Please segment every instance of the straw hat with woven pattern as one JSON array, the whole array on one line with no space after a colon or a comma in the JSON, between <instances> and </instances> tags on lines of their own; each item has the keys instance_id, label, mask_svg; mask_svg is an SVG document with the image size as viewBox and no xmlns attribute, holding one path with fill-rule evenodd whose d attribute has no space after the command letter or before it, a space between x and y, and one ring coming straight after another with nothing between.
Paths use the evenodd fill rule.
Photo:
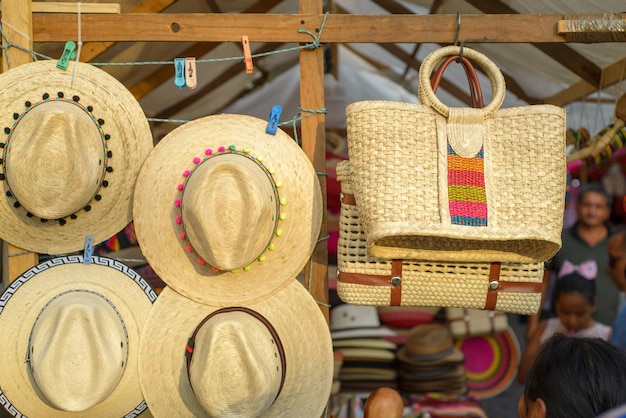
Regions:
<instances>
[{"instance_id":1,"label":"straw hat with woven pattern","mask_svg":"<svg viewBox=\"0 0 626 418\"><path fill-rule=\"evenodd\" d=\"M138 177L133 209L136 234L143 253L151 266L167 285L191 299L211 305L226 306L259 300L289 284L304 267L317 241L322 217L321 191L316 172L308 158L292 138L279 129L275 135L265 133L267 121L245 115L214 115L195 120L176 128L161 140L147 158Z\"/></svg>"},{"instance_id":2,"label":"straw hat with woven pattern","mask_svg":"<svg viewBox=\"0 0 626 418\"><path fill-rule=\"evenodd\" d=\"M155 416L184 418L196 417L320 417L330 394L333 377L333 356L331 339L326 322L314 299L298 281L292 279L287 287L256 303L220 308L195 302L166 287L159 296L146 322L141 341L139 369L141 386L150 410Z\"/></svg>"},{"instance_id":3,"label":"straw hat with woven pattern","mask_svg":"<svg viewBox=\"0 0 626 418\"><path fill-rule=\"evenodd\" d=\"M87 235L92 235L95 242L100 242L117 233L131 220L132 211L131 207L134 184L140 167L153 145L150 129L144 113L130 92L117 80L103 71L85 63L71 63L66 71L56 68L56 61L40 61L16 67L0 75L0 138L3 197L0 201L0 238L21 248L40 253L57 254L81 250Z\"/></svg>"},{"instance_id":4,"label":"straw hat with woven pattern","mask_svg":"<svg viewBox=\"0 0 626 418\"><path fill-rule=\"evenodd\" d=\"M136 416L147 410L139 384L137 369L140 334L145 320L157 296L145 280L128 267L115 260L94 256L91 264L83 264L83 256L69 256L50 260L32 268L16 279L4 292L0 298L0 327L2 334L0 341L0 395L1 403L13 416L46 417L71 417Z\"/></svg>"}]
</instances>

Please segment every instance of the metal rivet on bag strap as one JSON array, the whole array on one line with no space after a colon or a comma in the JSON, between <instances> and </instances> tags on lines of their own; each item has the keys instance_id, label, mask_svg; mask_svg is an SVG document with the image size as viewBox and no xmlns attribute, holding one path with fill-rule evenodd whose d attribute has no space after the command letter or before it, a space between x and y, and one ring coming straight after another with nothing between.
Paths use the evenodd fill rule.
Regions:
<instances>
[{"instance_id":1,"label":"metal rivet on bag strap","mask_svg":"<svg viewBox=\"0 0 626 418\"><path fill-rule=\"evenodd\" d=\"M489 284L489 289L493 291L497 290L499 287L499 282L497 281L491 281Z\"/></svg>"},{"instance_id":2,"label":"metal rivet on bag strap","mask_svg":"<svg viewBox=\"0 0 626 418\"><path fill-rule=\"evenodd\" d=\"M393 276L391 279L391 282L392 286L396 287L402 284L402 279L401 278L397 276Z\"/></svg>"}]
</instances>

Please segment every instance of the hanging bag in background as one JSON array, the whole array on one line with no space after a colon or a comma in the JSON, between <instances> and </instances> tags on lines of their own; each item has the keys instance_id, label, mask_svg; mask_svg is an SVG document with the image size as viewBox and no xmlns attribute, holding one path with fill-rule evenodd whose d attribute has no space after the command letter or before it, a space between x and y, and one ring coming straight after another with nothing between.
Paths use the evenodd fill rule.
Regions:
<instances>
[{"instance_id":1,"label":"hanging bag in background","mask_svg":"<svg viewBox=\"0 0 626 418\"><path fill-rule=\"evenodd\" d=\"M436 50L427 56L420 69L420 94L422 105L385 101L366 101L353 103L347 107L347 139L354 194L367 239L367 251L371 256L392 259L415 259L439 261L528 263L546 261L560 249L565 195L565 111L555 105L538 105L500 109L505 93L504 79L498 67L484 55L467 47L463 48L463 56L479 64L490 79L492 90L492 100L482 109L447 107L435 96L430 78L436 64L450 55L460 55L461 47L450 46Z\"/></svg>"},{"instance_id":2,"label":"hanging bag in background","mask_svg":"<svg viewBox=\"0 0 626 418\"><path fill-rule=\"evenodd\" d=\"M338 263L337 288L338 295L344 302L354 305L439 307L450 307L486 309L529 315L537 312L540 306L544 263L531 263L527 264L507 263L444 262L377 258L367 253L365 232L361 222L360 211L354 199L349 161L342 161L337 166L337 178L341 184L341 204L337 258Z\"/></svg>"}]
</instances>

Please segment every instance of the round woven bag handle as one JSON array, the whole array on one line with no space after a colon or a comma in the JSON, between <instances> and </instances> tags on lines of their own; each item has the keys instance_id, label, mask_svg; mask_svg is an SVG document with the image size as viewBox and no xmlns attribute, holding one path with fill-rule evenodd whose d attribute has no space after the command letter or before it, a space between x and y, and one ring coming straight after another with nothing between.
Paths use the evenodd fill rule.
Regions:
<instances>
[{"instance_id":1,"label":"round woven bag handle","mask_svg":"<svg viewBox=\"0 0 626 418\"><path fill-rule=\"evenodd\" d=\"M438 99L435 94L432 87L430 78L434 68L441 59L451 55L460 55L462 52L463 56L471 59L479 65L484 70L490 81L492 88L492 98L491 102L481 109L485 116L489 116L499 109L504 100L506 91L506 85L502 73L495 63L483 54L467 47L463 47L462 51L460 46L447 46L436 50L430 53L423 61L419 72L419 88L426 99L423 104L428 104L443 116L448 117L450 108Z\"/></svg>"}]
</instances>

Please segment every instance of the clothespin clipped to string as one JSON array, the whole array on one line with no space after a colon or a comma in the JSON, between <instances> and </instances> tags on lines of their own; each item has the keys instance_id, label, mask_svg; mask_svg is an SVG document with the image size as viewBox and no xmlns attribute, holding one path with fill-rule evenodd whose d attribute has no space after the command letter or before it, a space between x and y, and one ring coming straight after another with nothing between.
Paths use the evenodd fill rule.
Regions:
<instances>
[{"instance_id":1,"label":"clothespin clipped to string","mask_svg":"<svg viewBox=\"0 0 626 418\"><path fill-rule=\"evenodd\" d=\"M91 264L92 262L93 248L93 236L91 235L86 235L85 240L84 252L83 257L83 264Z\"/></svg>"},{"instance_id":2,"label":"clothespin clipped to string","mask_svg":"<svg viewBox=\"0 0 626 418\"><path fill-rule=\"evenodd\" d=\"M243 35L245 36L242 36L242 42L244 57L246 73L250 75L253 71L253 65L251 52L249 42L248 36Z\"/></svg>"},{"instance_id":3,"label":"clothespin clipped to string","mask_svg":"<svg viewBox=\"0 0 626 418\"><path fill-rule=\"evenodd\" d=\"M197 86L196 60L195 57L187 57L183 60L185 60L185 78L186 86L194 90Z\"/></svg>"},{"instance_id":4,"label":"clothespin clipped to string","mask_svg":"<svg viewBox=\"0 0 626 418\"><path fill-rule=\"evenodd\" d=\"M282 112L282 108L278 105L274 105L272 108L269 118L268 124L266 128L266 133L274 135L276 135L279 119Z\"/></svg>"},{"instance_id":5,"label":"clothespin clipped to string","mask_svg":"<svg viewBox=\"0 0 626 418\"><path fill-rule=\"evenodd\" d=\"M65 43L64 50L56 65L56 67L63 70L67 70L68 65L70 61L76 58L76 45L73 41L69 41Z\"/></svg>"},{"instance_id":6,"label":"clothespin clipped to string","mask_svg":"<svg viewBox=\"0 0 626 418\"><path fill-rule=\"evenodd\" d=\"M185 68L185 58L175 58L174 61L175 72L174 83L179 89L183 89L186 87Z\"/></svg>"}]
</instances>

